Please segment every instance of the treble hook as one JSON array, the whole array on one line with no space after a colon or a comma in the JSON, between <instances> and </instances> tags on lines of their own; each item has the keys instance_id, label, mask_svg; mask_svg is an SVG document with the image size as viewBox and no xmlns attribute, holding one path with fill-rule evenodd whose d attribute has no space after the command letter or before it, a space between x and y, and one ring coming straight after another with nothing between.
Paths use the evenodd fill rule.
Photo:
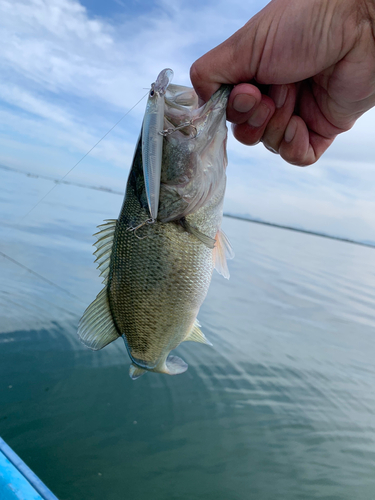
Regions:
<instances>
[{"instance_id":1,"label":"treble hook","mask_svg":"<svg viewBox=\"0 0 375 500\"><path fill-rule=\"evenodd\" d=\"M146 238L148 236L146 235L142 237L141 237L136 234L136 231L142 227L146 224L153 224L155 221L155 219L151 218L147 219L147 220L135 227L129 226L127 229L127 231L133 231L135 236L139 239L142 240Z\"/></svg>"},{"instance_id":2,"label":"treble hook","mask_svg":"<svg viewBox=\"0 0 375 500\"><path fill-rule=\"evenodd\" d=\"M176 131L187 127L190 126L193 128L195 133L193 137L194 139L197 135L197 128L193 124L193 120L191 120L186 122L185 122L177 126L172 128L168 128L164 130L159 132L159 134L165 137L175 132Z\"/></svg>"}]
</instances>

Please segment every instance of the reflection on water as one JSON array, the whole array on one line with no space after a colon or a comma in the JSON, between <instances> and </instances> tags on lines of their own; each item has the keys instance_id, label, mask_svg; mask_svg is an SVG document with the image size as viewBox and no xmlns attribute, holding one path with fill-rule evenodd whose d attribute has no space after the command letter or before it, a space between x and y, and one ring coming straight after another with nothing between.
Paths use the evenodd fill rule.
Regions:
<instances>
[{"instance_id":1,"label":"reflection on water","mask_svg":"<svg viewBox=\"0 0 375 500\"><path fill-rule=\"evenodd\" d=\"M215 347L186 342L176 350L190 364L187 373L174 377L149 373L133 383L128 376L129 360L121 340L96 353L83 348L75 335L79 316L101 287L91 254L94 228L102 219L116 216L122 199L114 194L91 191L72 186L58 186L53 195L16 228L12 226L50 186L49 182L1 171L3 190L1 194L0 250L65 290L59 289L0 256L1 279L0 294L1 321L0 340L0 434L62 500L144 498L239 500L288 499L372 500L375 489L375 351L373 338L375 323L375 250L354 245L235 220L224 220L224 227L236 252L236 259L230 262L231 278L229 282L216 274L199 316L202 328Z\"/></svg>"}]
</instances>

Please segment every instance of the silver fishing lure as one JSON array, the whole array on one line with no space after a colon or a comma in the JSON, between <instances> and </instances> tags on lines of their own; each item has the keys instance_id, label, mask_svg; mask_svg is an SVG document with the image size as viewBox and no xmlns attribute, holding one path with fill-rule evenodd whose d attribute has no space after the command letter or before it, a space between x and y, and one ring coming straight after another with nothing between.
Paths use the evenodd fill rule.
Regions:
<instances>
[{"instance_id":1,"label":"silver fishing lure","mask_svg":"<svg viewBox=\"0 0 375 500\"><path fill-rule=\"evenodd\" d=\"M165 103L164 97L168 86L171 82L173 77L173 70L166 68L158 76L156 82L151 84L145 115L142 128L142 153L143 169L146 193L151 219L156 220L158 213L160 186L162 157L164 113Z\"/></svg>"}]
</instances>

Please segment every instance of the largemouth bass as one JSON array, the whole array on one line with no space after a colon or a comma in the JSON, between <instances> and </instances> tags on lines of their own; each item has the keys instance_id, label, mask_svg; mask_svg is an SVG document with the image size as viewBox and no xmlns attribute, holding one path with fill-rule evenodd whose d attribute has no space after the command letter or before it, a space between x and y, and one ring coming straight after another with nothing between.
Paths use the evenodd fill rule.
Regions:
<instances>
[{"instance_id":1,"label":"largemouth bass","mask_svg":"<svg viewBox=\"0 0 375 500\"><path fill-rule=\"evenodd\" d=\"M230 86L222 86L205 105L199 108L197 96L192 88L170 84L172 72L164 69L151 88L142 130L139 138L127 184L125 197L118 220L110 220L98 227L95 255L105 286L85 312L79 324L78 334L82 342L91 349L98 350L122 336L131 360L130 375L134 380L147 371L175 374L183 373L189 367L184 361L169 353L185 340L211 344L200 330L197 315L207 293L214 268L225 277L229 277L226 259L233 256L230 244L221 230L222 210L226 181L226 107ZM151 111L156 115L151 119L147 114Z\"/></svg>"}]
</instances>

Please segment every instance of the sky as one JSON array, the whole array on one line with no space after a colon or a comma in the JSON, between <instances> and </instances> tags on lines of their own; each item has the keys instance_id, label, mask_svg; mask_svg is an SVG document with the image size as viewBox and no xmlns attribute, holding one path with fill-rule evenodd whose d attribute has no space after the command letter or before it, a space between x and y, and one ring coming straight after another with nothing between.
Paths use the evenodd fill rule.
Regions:
<instances>
[{"instance_id":1,"label":"sky","mask_svg":"<svg viewBox=\"0 0 375 500\"><path fill-rule=\"evenodd\" d=\"M188 2L179 0L142 1L136 0L0 0L0 164L27 172L59 178L68 172L97 141L140 100L161 70L169 66L174 72L174 84L190 85L189 70L192 63L200 56L226 39L268 2L257 0L252 1L194 0ZM229 130L228 151L228 180L225 207L227 213L247 215L267 221L375 243L375 150L374 131L375 109L361 117L350 132L341 135L317 163L306 168L291 166L261 146L247 147L237 142ZM117 189L125 186L146 103L144 98L68 176L67 180Z\"/></svg>"}]
</instances>

